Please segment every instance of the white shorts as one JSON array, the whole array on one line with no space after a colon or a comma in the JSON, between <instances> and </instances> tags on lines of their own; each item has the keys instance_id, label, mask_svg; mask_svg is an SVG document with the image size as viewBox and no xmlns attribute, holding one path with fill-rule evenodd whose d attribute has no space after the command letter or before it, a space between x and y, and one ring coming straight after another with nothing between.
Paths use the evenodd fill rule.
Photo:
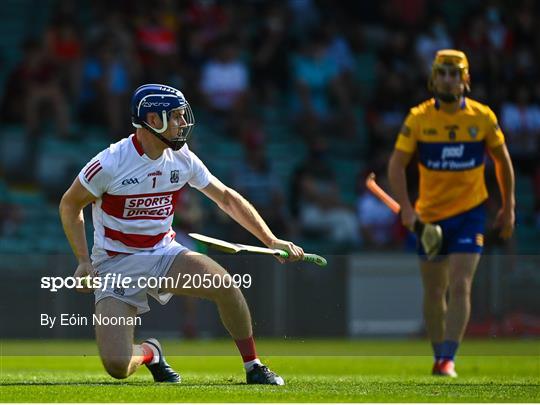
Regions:
<instances>
[{"instance_id":1,"label":"white shorts","mask_svg":"<svg viewBox=\"0 0 540 405\"><path fill-rule=\"evenodd\" d=\"M137 308L137 315L150 311L147 295L151 296L164 306L174 294L161 292L158 287L154 288L140 287L140 279L146 280L150 277L157 278L166 276L176 256L190 250L173 240L169 245L159 249L132 254L120 254L104 259L94 261L94 267L102 281L103 287L94 291L96 305L102 298L112 297ZM113 280L124 279L130 277L132 282L127 289L117 284L113 283ZM105 276L110 273L107 284ZM144 280L141 284L147 284Z\"/></svg>"}]
</instances>

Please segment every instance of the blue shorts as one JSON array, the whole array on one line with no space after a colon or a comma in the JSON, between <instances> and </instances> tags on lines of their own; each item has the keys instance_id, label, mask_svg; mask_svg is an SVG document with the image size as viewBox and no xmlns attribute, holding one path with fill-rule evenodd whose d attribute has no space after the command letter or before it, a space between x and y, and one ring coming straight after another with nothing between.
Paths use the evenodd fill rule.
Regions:
<instances>
[{"instance_id":1,"label":"blue shorts","mask_svg":"<svg viewBox=\"0 0 540 405\"><path fill-rule=\"evenodd\" d=\"M486 217L486 208L484 203L465 212L433 223L441 226L443 235L443 242L439 256L444 256L454 253L482 253L483 248ZM422 259L425 259L425 253L420 243L417 240L417 252Z\"/></svg>"}]
</instances>

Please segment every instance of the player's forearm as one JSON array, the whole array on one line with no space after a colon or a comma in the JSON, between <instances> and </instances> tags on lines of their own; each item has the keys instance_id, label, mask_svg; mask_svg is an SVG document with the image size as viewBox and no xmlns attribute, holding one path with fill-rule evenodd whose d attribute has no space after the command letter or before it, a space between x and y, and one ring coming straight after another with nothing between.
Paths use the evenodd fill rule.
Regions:
<instances>
[{"instance_id":1,"label":"player's forearm","mask_svg":"<svg viewBox=\"0 0 540 405\"><path fill-rule=\"evenodd\" d=\"M73 252L80 264L81 263L90 262L84 224L84 218L82 210L78 207L75 207L62 200L59 210L64 231Z\"/></svg>"},{"instance_id":2,"label":"player's forearm","mask_svg":"<svg viewBox=\"0 0 540 405\"><path fill-rule=\"evenodd\" d=\"M508 151L507 153L506 149L502 159L495 159L495 170L498 183L501 194L502 204L504 210L513 211L515 208L515 180L513 167Z\"/></svg>"},{"instance_id":3,"label":"player's forearm","mask_svg":"<svg viewBox=\"0 0 540 405\"><path fill-rule=\"evenodd\" d=\"M277 239L261 216L249 202L237 192L231 189L226 192L226 197L220 205L220 208L238 223L255 236L267 246L271 245L273 241Z\"/></svg>"},{"instance_id":4,"label":"player's forearm","mask_svg":"<svg viewBox=\"0 0 540 405\"><path fill-rule=\"evenodd\" d=\"M388 176L391 190L396 200L399 204L402 210L406 209L409 210L413 210L412 206L407 189L407 183L405 167L397 162L396 162L394 158L391 158L389 163L388 172Z\"/></svg>"}]
</instances>

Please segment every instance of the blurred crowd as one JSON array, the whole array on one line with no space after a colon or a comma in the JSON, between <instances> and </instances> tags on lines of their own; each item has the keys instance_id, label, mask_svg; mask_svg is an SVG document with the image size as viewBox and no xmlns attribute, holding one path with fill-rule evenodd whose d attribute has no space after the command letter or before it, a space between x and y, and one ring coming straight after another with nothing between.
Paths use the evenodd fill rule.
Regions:
<instances>
[{"instance_id":1,"label":"blurred crowd","mask_svg":"<svg viewBox=\"0 0 540 405\"><path fill-rule=\"evenodd\" d=\"M74 129L84 125L101 126L113 142L131 133L129 101L133 89L145 82L165 83L182 89L196 111L205 111L220 124L226 136L241 143L246 149L245 160L235 167L232 185L245 193L279 233L326 238L340 246L392 249L403 243L404 234L393 214L367 193L361 183L366 173L336 172L329 163L333 142L345 142L363 151L355 158L384 177L385 164L397 133L409 108L429 97L426 86L432 59L438 48L458 48L464 50L469 58L472 81L472 97L489 105L498 115L518 172L530 179L535 199L535 221L540 228L540 59L539 4L533 0L500 1L462 0L383 0L378 2L313 0L249 1L189 0L183 1L97 0L80 2L56 1L49 24L40 36L26 38L21 59L10 73L3 92L2 122L23 124L28 137L37 137L46 120L56 128L57 137L76 143L80 134ZM273 134L265 130L259 113L266 108L283 112L275 119L292 128L296 137L306 145L306 159L291 173L291 184L281 184L263 150ZM342 200L337 180L340 175L357 178L356 203ZM195 223L202 217L188 195L183 203L190 207Z\"/></svg>"}]
</instances>

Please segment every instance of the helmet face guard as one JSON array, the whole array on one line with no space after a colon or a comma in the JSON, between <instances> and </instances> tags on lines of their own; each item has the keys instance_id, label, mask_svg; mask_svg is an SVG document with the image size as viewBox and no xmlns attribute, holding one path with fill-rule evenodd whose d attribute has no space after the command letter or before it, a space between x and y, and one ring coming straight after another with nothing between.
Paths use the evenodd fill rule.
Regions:
<instances>
[{"instance_id":1,"label":"helmet face guard","mask_svg":"<svg viewBox=\"0 0 540 405\"><path fill-rule=\"evenodd\" d=\"M438 51L433 62L430 77L428 81L428 88L434 95L437 98L444 102L451 102L458 101L463 95L463 91L461 94L441 93L436 90L433 83L435 77L440 69L449 70L454 69L459 71L461 80L464 85L464 92L470 92L470 84L469 65L466 55L461 51L450 49Z\"/></svg>"},{"instance_id":2,"label":"helmet face guard","mask_svg":"<svg viewBox=\"0 0 540 405\"><path fill-rule=\"evenodd\" d=\"M180 149L189 139L195 123L194 115L189 104L181 92L173 87L157 84L148 84L140 87L136 90L132 98L132 123L135 128L145 128L169 147L176 151ZM185 120L185 124L179 127L178 134L168 140L163 134L169 127L169 121L172 112L177 110L184 110L183 119ZM152 127L146 120L147 113L157 113L161 119L163 124L161 128Z\"/></svg>"}]
</instances>

